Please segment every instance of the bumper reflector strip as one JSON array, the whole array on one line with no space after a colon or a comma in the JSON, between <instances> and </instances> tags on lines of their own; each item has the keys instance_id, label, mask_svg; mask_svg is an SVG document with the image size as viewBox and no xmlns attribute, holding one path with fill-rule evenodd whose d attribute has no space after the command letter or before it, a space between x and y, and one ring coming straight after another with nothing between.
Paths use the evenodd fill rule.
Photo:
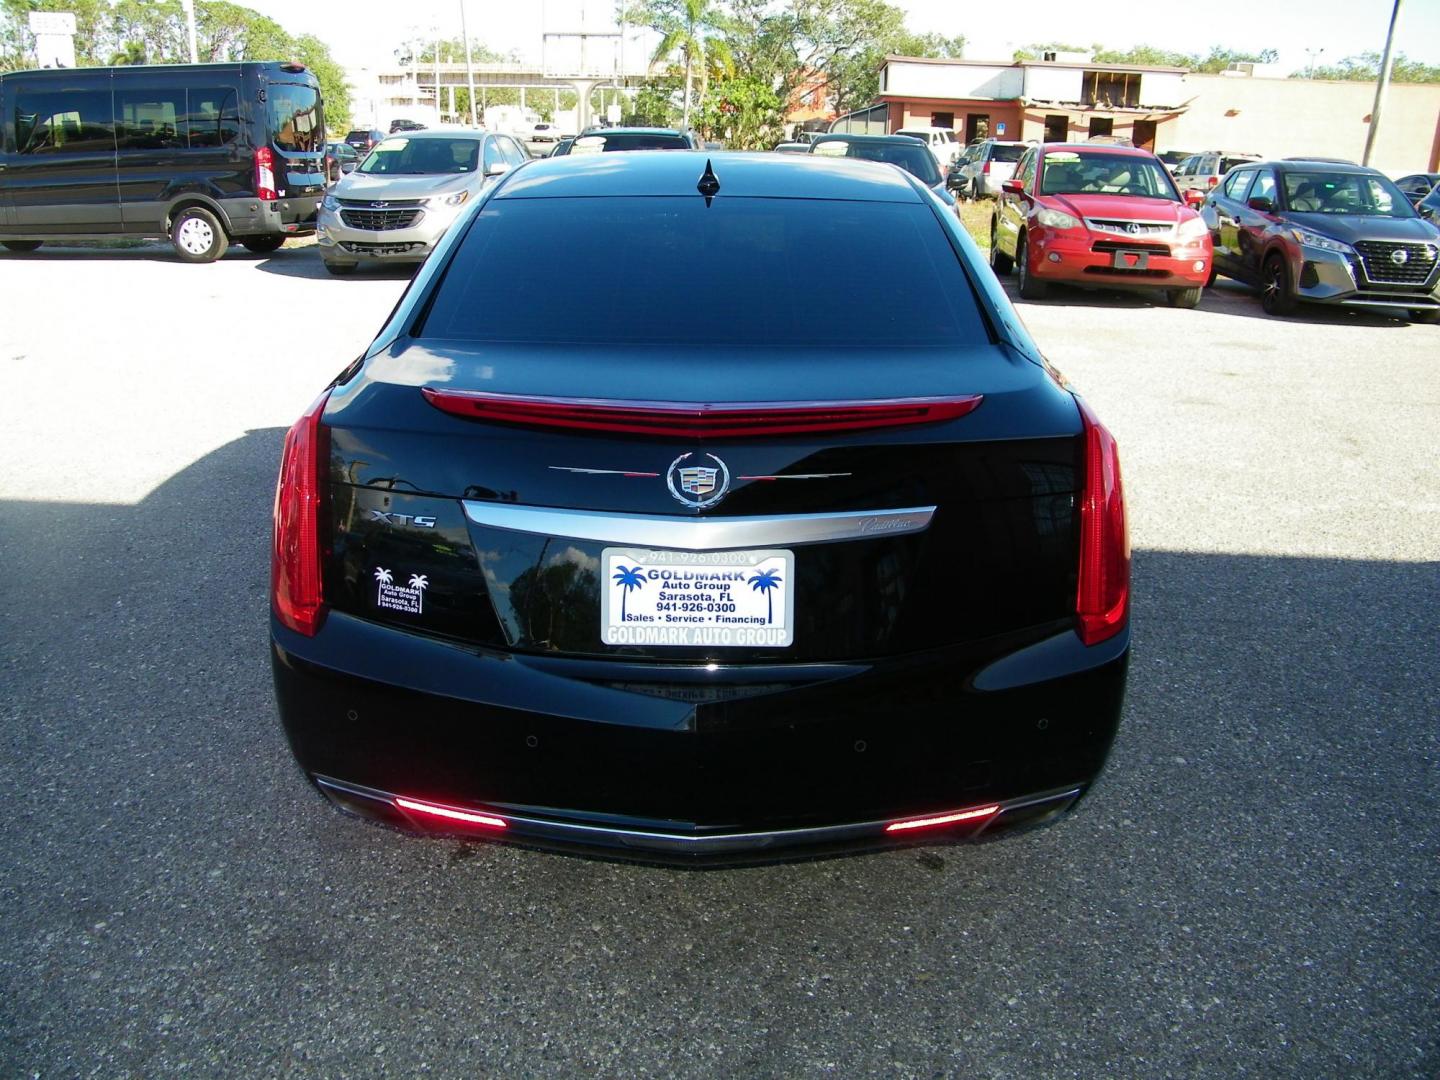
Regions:
<instances>
[{"instance_id":1,"label":"bumper reflector strip","mask_svg":"<svg viewBox=\"0 0 1440 1080\"><path fill-rule=\"evenodd\" d=\"M399 796L395 796L394 802L397 807L406 811L486 827L504 829L508 823L499 817L422 802Z\"/></svg>"},{"instance_id":2,"label":"bumper reflector strip","mask_svg":"<svg viewBox=\"0 0 1440 1080\"><path fill-rule=\"evenodd\" d=\"M893 822L884 828L887 833L897 832L915 829L935 827L992 816L1000 811L998 804L939 816Z\"/></svg>"}]
</instances>

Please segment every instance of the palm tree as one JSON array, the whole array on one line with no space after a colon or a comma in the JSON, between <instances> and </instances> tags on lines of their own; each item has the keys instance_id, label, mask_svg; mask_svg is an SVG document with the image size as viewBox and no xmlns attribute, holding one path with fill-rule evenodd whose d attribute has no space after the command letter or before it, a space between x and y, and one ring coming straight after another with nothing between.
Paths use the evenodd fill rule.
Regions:
<instances>
[{"instance_id":1,"label":"palm tree","mask_svg":"<svg viewBox=\"0 0 1440 1080\"><path fill-rule=\"evenodd\" d=\"M408 587L413 590L423 591L428 585L428 578L426 575L412 574L409 579L408 583Z\"/></svg>"},{"instance_id":2,"label":"palm tree","mask_svg":"<svg viewBox=\"0 0 1440 1080\"><path fill-rule=\"evenodd\" d=\"M375 579L382 585L390 585L393 580L393 575L388 569L378 566L374 572Z\"/></svg>"},{"instance_id":3,"label":"palm tree","mask_svg":"<svg viewBox=\"0 0 1440 1080\"><path fill-rule=\"evenodd\" d=\"M659 63L678 51L683 59L685 74L685 93L682 126L689 129L692 103L694 70L698 64L701 74L701 102L702 106L708 84L710 58L719 61L723 72L733 72L733 62L728 45L722 40L709 40L704 32L717 28L723 16L711 0L653 0L634 14L635 20L648 24L663 35L651 63Z\"/></svg>"},{"instance_id":4,"label":"palm tree","mask_svg":"<svg viewBox=\"0 0 1440 1080\"><path fill-rule=\"evenodd\" d=\"M640 567L627 568L621 564L617 564L619 572L613 575L613 579L623 588L621 621L624 622L626 617L626 601L628 597L628 592L634 589L643 588L643 580Z\"/></svg>"},{"instance_id":5,"label":"palm tree","mask_svg":"<svg viewBox=\"0 0 1440 1080\"><path fill-rule=\"evenodd\" d=\"M770 590L779 588L782 580L775 569L769 569L756 573L749 581L753 590L760 590L767 600L767 623L773 623L773 597Z\"/></svg>"}]
</instances>

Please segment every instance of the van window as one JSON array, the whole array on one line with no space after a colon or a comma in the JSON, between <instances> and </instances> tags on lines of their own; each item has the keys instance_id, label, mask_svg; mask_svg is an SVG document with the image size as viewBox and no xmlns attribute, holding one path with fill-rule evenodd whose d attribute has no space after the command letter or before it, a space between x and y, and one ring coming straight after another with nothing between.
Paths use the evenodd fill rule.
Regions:
<instances>
[{"instance_id":1,"label":"van window","mask_svg":"<svg viewBox=\"0 0 1440 1080\"><path fill-rule=\"evenodd\" d=\"M14 112L16 147L18 154L113 151L115 146L110 91L29 89L21 87L16 94Z\"/></svg>"},{"instance_id":2,"label":"van window","mask_svg":"<svg viewBox=\"0 0 1440 1080\"><path fill-rule=\"evenodd\" d=\"M183 149L186 145L184 125L185 115L185 93L183 89L128 90L115 92L115 113L117 148L123 150Z\"/></svg>"},{"instance_id":3,"label":"van window","mask_svg":"<svg viewBox=\"0 0 1440 1080\"><path fill-rule=\"evenodd\" d=\"M188 94L188 144L190 148L211 148L223 146L235 140L239 135L238 96L234 88L210 88L206 89L189 89Z\"/></svg>"},{"instance_id":4,"label":"van window","mask_svg":"<svg viewBox=\"0 0 1440 1080\"><path fill-rule=\"evenodd\" d=\"M268 88L267 95L270 111L271 137L276 147L283 151L294 152L314 152L323 150L323 130L319 94L315 88L304 84L286 83L272 83Z\"/></svg>"}]
</instances>

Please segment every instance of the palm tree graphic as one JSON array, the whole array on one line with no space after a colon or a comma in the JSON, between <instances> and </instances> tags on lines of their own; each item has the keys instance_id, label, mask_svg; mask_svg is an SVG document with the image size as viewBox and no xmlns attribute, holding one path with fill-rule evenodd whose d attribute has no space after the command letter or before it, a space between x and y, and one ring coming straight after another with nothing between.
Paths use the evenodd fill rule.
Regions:
<instances>
[{"instance_id":1,"label":"palm tree graphic","mask_svg":"<svg viewBox=\"0 0 1440 1080\"><path fill-rule=\"evenodd\" d=\"M428 578L426 575L412 574L409 579L408 583L408 587L413 590L422 591L428 586Z\"/></svg>"},{"instance_id":2,"label":"palm tree graphic","mask_svg":"<svg viewBox=\"0 0 1440 1080\"><path fill-rule=\"evenodd\" d=\"M384 586L390 585L393 580L393 575L388 569L378 566L374 572L374 576L378 583Z\"/></svg>"},{"instance_id":3,"label":"palm tree graphic","mask_svg":"<svg viewBox=\"0 0 1440 1080\"><path fill-rule=\"evenodd\" d=\"M775 569L769 569L758 572L748 580L754 590L760 590L767 600L767 623L773 623L773 597L770 590L778 590L782 580Z\"/></svg>"},{"instance_id":4,"label":"palm tree graphic","mask_svg":"<svg viewBox=\"0 0 1440 1080\"><path fill-rule=\"evenodd\" d=\"M617 564L618 572L612 575L613 580L623 588L621 622L626 620L626 602L629 590L643 588L644 581L641 576L642 568L637 566L632 568L627 568L622 564Z\"/></svg>"}]
</instances>

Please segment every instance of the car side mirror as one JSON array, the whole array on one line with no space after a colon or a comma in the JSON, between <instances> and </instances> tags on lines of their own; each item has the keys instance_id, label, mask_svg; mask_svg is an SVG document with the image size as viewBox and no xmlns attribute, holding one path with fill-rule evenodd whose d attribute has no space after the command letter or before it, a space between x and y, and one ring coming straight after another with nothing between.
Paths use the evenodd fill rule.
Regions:
<instances>
[{"instance_id":1,"label":"car side mirror","mask_svg":"<svg viewBox=\"0 0 1440 1080\"><path fill-rule=\"evenodd\" d=\"M1274 207L1273 201L1269 197L1261 196L1250 197L1247 204L1250 208L1257 211L1268 213L1273 211Z\"/></svg>"},{"instance_id":2,"label":"car side mirror","mask_svg":"<svg viewBox=\"0 0 1440 1080\"><path fill-rule=\"evenodd\" d=\"M1002 182L1002 188L1004 192L1015 194L1020 194L1024 192L1023 182L1018 179L1007 179Z\"/></svg>"},{"instance_id":3,"label":"car side mirror","mask_svg":"<svg viewBox=\"0 0 1440 1080\"><path fill-rule=\"evenodd\" d=\"M484 172L484 176L488 178L498 176L508 172L511 166L506 162L495 162L485 167Z\"/></svg>"},{"instance_id":4,"label":"car side mirror","mask_svg":"<svg viewBox=\"0 0 1440 1080\"><path fill-rule=\"evenodd\" d=\"M1183 194L1183 200L1185 204L1197 210L1204 205L1206 198L1204 193L1196 189L1187 189Z\"/></svg>"}]
</instances>

